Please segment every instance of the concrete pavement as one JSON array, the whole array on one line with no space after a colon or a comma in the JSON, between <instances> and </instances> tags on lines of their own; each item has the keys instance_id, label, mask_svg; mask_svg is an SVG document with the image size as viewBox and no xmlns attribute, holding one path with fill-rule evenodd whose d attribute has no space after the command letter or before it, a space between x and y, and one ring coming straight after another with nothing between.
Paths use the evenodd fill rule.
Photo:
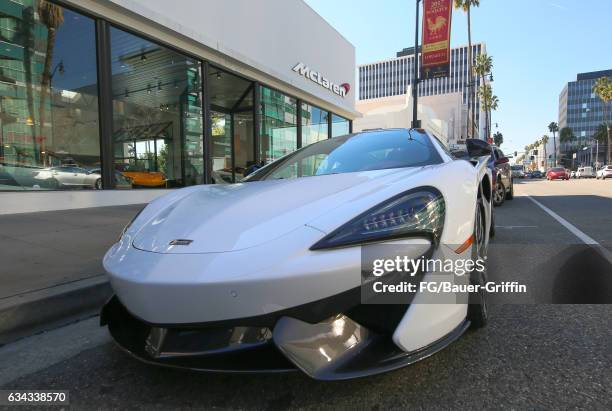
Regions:
<instances>
[{"instance_id":1,"label":"concrete pavement","mask_svg":"<svg viewBox=\"0 0 612 411\"><path fill-rule=\"evenodd\" d=\"M0 215L0 248L1 252L0 277L0 345L26 335L95 314L111 293L101 263L104 253L116 240L123 227L144 205L129 205L116 207L102 207L72 210Z\"/></svg>"}]
</instances>

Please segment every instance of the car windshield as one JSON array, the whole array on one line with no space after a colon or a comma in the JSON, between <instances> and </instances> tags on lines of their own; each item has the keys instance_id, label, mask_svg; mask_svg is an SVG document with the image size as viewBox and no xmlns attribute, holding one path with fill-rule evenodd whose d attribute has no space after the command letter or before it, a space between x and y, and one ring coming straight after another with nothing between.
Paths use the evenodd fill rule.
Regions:
<instances>
[{"instance_id":1,"label":"car windshield","mask_svg":"<svg viewBox=\"0 0 612 411\"><path fill-rule=\"evenodd\" d=\"M242 181L251 181L294 178L394 168L415 167L441 163L442 159L430 139L425 133L415 130L397 129L399 130L373 131L336 137L309 145L277 161L247 177Z\"/></svg>"},{"instance_id":2,"label":"car windshield","mask_svg":"<svg viewBox=\"0 0 612 411\"><path fill-rule=\"evenodd\" d=\"M561 172L565 171L565 169L560 167L556 167L551 170L557 172Z\"/></svg>"}]
</instances>

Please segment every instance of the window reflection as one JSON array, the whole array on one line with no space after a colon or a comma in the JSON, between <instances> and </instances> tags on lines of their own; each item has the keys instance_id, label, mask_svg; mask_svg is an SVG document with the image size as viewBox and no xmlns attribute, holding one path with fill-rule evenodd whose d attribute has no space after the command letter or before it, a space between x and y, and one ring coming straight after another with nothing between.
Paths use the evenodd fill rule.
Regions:
<instances>
[{"instance_id":1,"label":"window reflection","mask_svg":"<svg viewBox=\"0 0 612 411\"><path fill-rule=\"evenodd\" d=\"M253 101L253 83L241 77L232 74L217 67L211 66L209 73L209 86L212 126L212 182L217 184L232 183L241 179L246 173L247 168L254 165Z\"/></svg>"},{"instance_id":2,"label":"window reflection","mask_svg":"<svg viewBox=\"0 0 612 411\"><path fill-rule=\"evenodd\" d=\"M260 94L261 98L260 145L261 158L264 163L268 163L289 153L297 150L297 102L296 100L277 91L262 86Z\"/></svg>"},{"instance_id":3,"label":"window reflection","mask_svg":"<svg viewBox=\"0 0 612 411\"><path fill-rule=\"evenodd\" d=\"M95 29L94 20L47 1L30 0L19 3L10 1L0 1L0 38L2 42L0 49L0 190L39 189L101 188L101 176L93 171L100 166Z\"/></svg>"},{"instance_id":4,"label":"window reflection","mask_svg":"<svg viewBox=\"0 0 612 411\"><path fill-rule=\"evenodd\" d=\"M350 127L349 126L349 120L335 114L332 114L332 137L334 137L349 134Z\"/></svg>"},{"instance_id":5,"label":"window reflection","mask_svg":"<svg viewBox=\"0 0 612 411\"><path fill-rule=\"evenodd\" d=\"M116 28L111 28L111 54L113 105L113 135L115 168L130 182L131 187L146 187L153 188L185 186L204 183L203 141L202 124L201 63L167 48Z\"/></svg>"},{"instance_id":6,"label":"window reflection","mask_svg":"<svg viewBox=\"0 0 612 411\"><path fill-rule=\"evenodd\" d=\"M328 124L329 112L308 104L304 103L302 105L302 144L303 146L317 142L328 138Z\"/></svg>"}]
</instances>

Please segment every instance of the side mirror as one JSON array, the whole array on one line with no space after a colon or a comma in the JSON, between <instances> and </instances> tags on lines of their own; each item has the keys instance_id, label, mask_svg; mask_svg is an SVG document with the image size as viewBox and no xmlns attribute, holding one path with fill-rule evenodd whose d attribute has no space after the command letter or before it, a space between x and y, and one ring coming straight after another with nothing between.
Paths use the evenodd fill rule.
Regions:
<instances>
[{"instance_id":1,"label":"side mirror","mask_svg":"<svg viewBox=\"0 0 612 411\"><path fill-rule=\"evenodd\" d=\"M495 161L495 163L496 165L508 163L509 161L510 160L506 157L502 157Z\"/></svg>"},{"instance_id":2,"label":"side mirror","mask_svg":"<svg viewBox=\"0 0 612 411\"><path fill-rule=\"evenodd\" d=\"M477 139L465 139L467 151L469 156L472 157L491 156L491 146L485 141Z\"/></svg>"}]
</instances>

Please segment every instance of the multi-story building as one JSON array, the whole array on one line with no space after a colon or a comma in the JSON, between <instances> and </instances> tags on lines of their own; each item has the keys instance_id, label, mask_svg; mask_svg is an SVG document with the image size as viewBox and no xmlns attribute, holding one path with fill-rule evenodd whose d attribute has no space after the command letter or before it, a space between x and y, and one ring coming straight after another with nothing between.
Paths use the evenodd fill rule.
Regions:
<instances>
[{"instance_id":1,"label":"multi-story building","mask_svg":"<svg viewBox=\"0 0 612 411\"><path fill-rule=\"evenodd\" d=\"M413 82L415 65L414 60L414 48L406 48L396 53L396 58L379 61L358 66L359 89L358 96L359 101L382 98L406 94ZM468 105L470 82L468 74L468 45L451 49L450 70L449 77L421 80L418 84L418 96L427 96L444 95L454 93L462 93L463 104ZM476 107L474 121L480 135L484 135L483 131L484 125L484 115L481 111L479 101L474 101ZM472 46L473 60L478 55L487 51L484 43L477 43ZM474 76L476 91L482 80Z\"/></svg>"},{"instance_id":2,"label":"multi-story building","mask_svg":"<svg viewBox=\"0 0 612 411\"><path fill-rule=\"evenodd\" d=\"M593 91L593 87L597 79L603 77L607 77L612 79L612 70L594 71L596 72L578 73L576 81L568 82L563 88L559 96L559 109L558 120L559 128L569 127L572 131L575 139L571 141L559 144L559 150L561 154L571 158L568 153L578 151L580 156L585 155L579 149L593 144L593 137L599 125L604 122L604 106L602 101Z\"/></svg>"}]
</instances>

